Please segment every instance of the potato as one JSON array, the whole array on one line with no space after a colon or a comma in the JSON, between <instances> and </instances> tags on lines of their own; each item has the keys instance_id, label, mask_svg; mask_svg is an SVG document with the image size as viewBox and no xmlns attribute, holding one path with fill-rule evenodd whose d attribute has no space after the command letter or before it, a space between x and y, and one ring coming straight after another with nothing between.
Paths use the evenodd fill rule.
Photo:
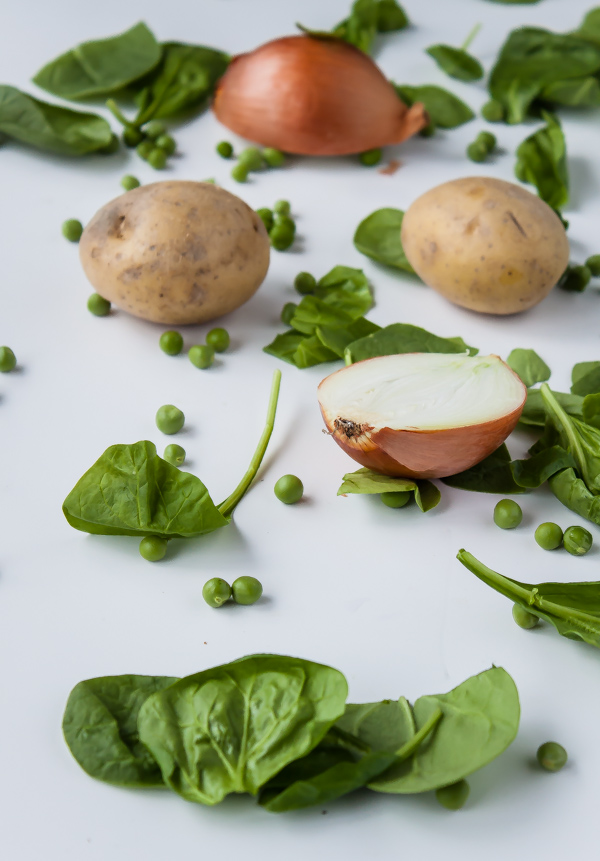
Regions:
<instances>
[{"instance_id":1,"label":"potato","mask_svg":"<svg viewBox=\"0 0 600 861\"><path fill-rule=\"evenodd\" d=\"M451 181L435 187L418 198L405 213L400 236L407 258L422 280L453 303L472 310L491 314L504 315L526 310L541 301L558 281L569 261L569 245L563 225L550 207L533 194L512 183L486 177L470 177Z\"/></svg>"},{"instance_id":2,"label":"potato","mask_svg":"<svg viewBox=\"0 0 600 861\"><path fill-rule=\"evenodd\" d=\"M239 198L213 184L187 181L163 181L136 188L108 203L98 211L83 231L79 246L81 263L90 282L99 294L127 312L150 321L171 325L192 324L206 322L236 309L252 296L265 278L269 265L270 247L268 234L260 217Z\"/></svg>"}]
</instances>

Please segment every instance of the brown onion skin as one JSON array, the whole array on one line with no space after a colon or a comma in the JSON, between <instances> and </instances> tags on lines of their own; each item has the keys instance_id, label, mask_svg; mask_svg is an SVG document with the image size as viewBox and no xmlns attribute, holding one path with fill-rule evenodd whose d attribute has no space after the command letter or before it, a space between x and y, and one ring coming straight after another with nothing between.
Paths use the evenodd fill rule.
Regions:
<instances>
[{"instance_id":1,"label":"brown onion skin","mask_svg":"<svg viewBox=\"0 0 600 861\"><path fill-rule=\"evenodd\" d=\"M385 475L417 479L440 478L456 474L473 466L483 460L502 444L516 426L525 404L528 389L523 384L523 401L515 410L501 417L479 424L436 430L398 430L386 427L374 432L363 426L361 435L348 437L345 432L335 426L336 417L327 416L321 404L321 413L332 438L348 455L363 466ZM343 417L351 420L352 416Z\"/></svg>"},{"instance_id":2,"label":"brown onion skin","mask_svg":"<svg viewBox=\"0 0 600 861\"><path fill-rule=\"evenodd\" d=\"M219 121L237 134L252 141L290 153L318 156L340 156L399 143L424 128L429 120L422 104L417 102L409 109L398 97L393 87L370 58L357 48L339 39L296 35L271 41L251 52L235 57L217 86L213 109Z\"/></svg>"}]
</instances>

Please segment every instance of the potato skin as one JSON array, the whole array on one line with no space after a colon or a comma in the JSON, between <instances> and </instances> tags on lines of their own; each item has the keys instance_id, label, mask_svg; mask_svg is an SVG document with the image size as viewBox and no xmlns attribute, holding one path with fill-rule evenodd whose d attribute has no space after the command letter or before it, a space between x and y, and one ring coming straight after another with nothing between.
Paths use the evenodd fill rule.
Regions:
<instances>
[{"instance_id":1,"label":"potato skin","mask_svg":"<svg viewBox=\"0 0 600 861\"><path fill-rule=\"evenodd\" d=\"M563 225L550 207L533 194L512 183L485 177L472 177L451 181L435 187L414 201L404 216L401 237L407 258L422 280L453 303L472 310L497 315L511 314L531 308L543 299L559 280L569 261L569 245Z\"/></svg>"},{"instance_id":2,"label":"potato skin","mask_svg":"<svg viewBox=\"0 0 600 861\"><path fill-rule=\"evenodd\" d=\"M86 275L99 294L127 312L150 321L170 325L194 324L208 321L234 310L250 298L263 281L269 267L270 247L268 235L260 217L239 198L212 184L188 181L163 181L136 188L109 202L96 213L84 230L79 245L81 262Z\"/></svg>"}]
</instances>

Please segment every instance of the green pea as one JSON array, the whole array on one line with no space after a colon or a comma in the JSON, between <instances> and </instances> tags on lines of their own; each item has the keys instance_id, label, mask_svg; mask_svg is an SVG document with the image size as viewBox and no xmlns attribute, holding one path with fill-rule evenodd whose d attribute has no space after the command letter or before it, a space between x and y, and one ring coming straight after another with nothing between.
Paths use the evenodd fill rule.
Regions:
<instances>
[{"instance_id":1,"label":"green pea","mask_svg":"<svg viewBox=\"0 0 600 861\"><path fill-rule=\"evenodd\" d=\"M248 147L241 152L238 158L238 164L243 165L248 172L252 172L261 170L265 164L261 153L259 149L255 147Z\"/></svg>"},{"instance_id":2,"label":"green pea","mask_svg":"<svg viewBox=\"0 0 600 861\"><path fill-rule=\"evenodd\" d=\"M62 234L69 242L79 242L83 231L83 225L79 220L73 219L68 219L62 223Z\"/></svg>"},{"instance_id":3,"label":"green pea","mask_svg":"<svg viewBox=\"0 0 600 861\"><path fill-rule=\"evenodd\" d=\"M160 407L156 414L156 424L158 429L162 432L169 435L177 433L183 428L185 420L184 413L179 409L173 405L168 404Z\"/></svg>"},{"instance_id":4,"label":"green pea","mask_svg":"<svg viewBox=\"0 0 600 861\"><path fill-rule=\"evenodd\" d=\"M311 274L307 272L301 272L294 278L294 286L297 292L301 295L307 295L313 293L316 288L317 284L315 277Z\"/></svg>"},{"instance_id":5,"label":"green pea","mask_svg":"<svg viewBox=\"0 0 600 861\"><path fill-rule=\"evenodd\" d=\"M536 756L541 767L550 772L556 772L560 770L566 765L568 758L565 748L555 742L545 742L538 748Z\"/></svg>"},{"instance_id":6,"label":"green pea","mask_svg":"<svg viewBox=\"0 0 600 861\"><path fill-rule=\"evenodd\" d=\"M539 625L540 621L539 617L528 611L520 605L515 603L513 606L512 611L513 618L516 624L521 628L529 630Z\"/></svg>"},{"instance_id":7,"label":"green pea","mask_svg":"<svg viewBox=\"0 0 600 861\"><path fill-rule=\"evenodd\" d=\"M470 788L468 782L464 779L445 787L442 787L436 790L436 799L442 806L449 810L458 810L462 808L466 802L470 792Z\"/></svg>"},{"instance_id":8,"label":"green pea","mask_svg":"<svg viewBox=\"0 0 600 861\"><path fill-rule=\"evenodd\" d=\"M499 101L492 99L485 103L482 108L481 111L482 116L489 122L501 122L504 118L504 107Z\"/></svg>"},{"instance_id":9,"label":"green pea","mask_svg":"<svg viewBox=\"0 0 600 861\"><path fill-rule=\"evenodd\" d=\"M291 229L286 225L275 225L269 233L270 242L273 248L279 251L285 251L293 244L295 236L295 231Z\"/></svg>"},{"instance_id":10,"label":"green pea","mask_svg":"<svg viewBox=\"0 0 600 861\"><path fill-rule=\"evenodd\" d=\"M208 369L213 365L215 352L212 346L199 344L191 347L188 352L188 358L194 366L200 369Z\"/></svg>"},{"instance_id":11,"label":"green pea","mask_svg":"<svg viewBox=\"0 0 600 861\"><path fill-rule=\"evenodd\" d=\"M156 138L155 145L162 150L169 156L175 152L176 148L176 143L173 137L167 134L163 134Z\"/></svg>"},{"instance_id":12,"label":"green pea","mask_svg":"<svg viewBox=\"0 0 600 861\"><path fill-rule=\"evenodd\" d=\"M515 501L508 499L503 499L498 502L494 509L494 521L497 526L504 529L511 529L516 527L521 523L523 515L521 507Z\"/></svg>"},{"instance_id":13,"label":"green pea","mask_svg":"<svg viewBox=\"0 0 600 861\"><path fill-rule=\"evenodd\" d=\"M289 302L284 305L282 310L280 318L282 322L286 325L291 325L291 321L295 314L298 307L297 303Z\"/></svg>"},{"instance_id":14,"label":"green pea","mask_svg":"<svg viewBox=\"0 0 600 861\"><path fill-rule=\"evenodd\" d=\"M163 352L170 356L175 356L180 354L183 348L184 343L182 335L178 331L172 330L167 330L161 334L159 341L159 346Z\"/></svg>"},{"instance_id":15,"label":"green pea","mask_svg":"<svg viewBox=\"0 0 600 861\"><path fill-rule=\"evenodd\" d=\"M288 215L278 214L276 213L274 217L275 226L279 226L287 228L295 233L296 229L296 225L294 220Z\"/></svg>"},{"instance_id":16,"label":"green pea","mask_svg":"<svg viewBox=\"0 0 600 861\"><path fill-rule=\"evenodd\" d=\"M559 283L561 288L569 292L583 292L591 280L592 274L589 268L584 265L570 265L563 275Z\"/></svg>"},{"instance_id":17,"label":"green pea","mask_svg":"<svg viewBox=\"0 0 600 861\"><path fill-rule=\"evenodd\" d=\"M247 181L248 175L248 170L244 163L239 162L231 169L231 176L236 182L243 183Z\"/></svg>"},{"instance_id":18,"label":"green pea","mask_svg":"<svg viewBox=\"0 0 600 861\"><path fill-rule=\"evenodd\" d=\"M94 315L100 317L106 316L110 313L111 307L111 303L103 297L96 293L94 293L88 298L87 305L88 310Z\"/></svg>"},{"instance_id":19,"label":"green pea","mask_svg":"<svg viewBox=\"0 0 600 861\"><path fill-rule=\"evenodd\" d=\"M261 208L256 211L262 221L268 233L273 226L274 222L274 218L272 210L268 208Z\"/></svg>"},{"instance_id":20,"label":"green pea","mask_svg":"<svg viewBox=\"0 0 600 861\"><path fill-rule=\"evenodd\" d=\"M222 158L227 159L232 158L234 150L231 143L227 141L220 141L216 146L216 151Z\"/></svg>"},{"instance_id":21,"label":"green pea","mask_svg":"<svg viewBox=\"0 0 600 861\"><path fill-rule=\"evenodd\" d=\"M600 277L600 253L595 255L591 256L586 260L585 265L589 270L593 277Z\"/></svg>"},{"instance_id":22,"label":"green pea","mask_svg":"<svg viewBox=\"0 0 600 861\"><path fill-rule=\"evenodd\" d=\"M221 578L212 578L204 584L202 591L202 595L206 603L213 608L219 608L231 598L231 588L229 584Z\"/></svg>"},{"instance_id":23,"label":"green pea","mask_svg":"<svg viewBox=\"0 0 600 861\"><path fill-rule=\"evenodd\" d=\"M246 605L251 605L257 602L263 594L263 587L259 580L251 576L241 576L234 581L232 585L232 591L233 599L237 604Z\"/></svg>"},{"instance_id":24,"label":"green pea","mask_svg":"<svg viewBox=\"0 0 600 861\"><path fill-rule=\"evenodd\" d=\"M163 559L166 553L167 547L167 539L155 535L146 536L140 541L139 550L141 556L148 561L153 562L159 561Z\"/></svg>"},{"instance_id":25,"label":"green pea","mask_svg":"<svg viewBox=\"0 0 600 861\"><path fill-rule=\"evenodd\" d=\"M177 444L170 444L165 447L163 459L172 465L178 467L184 462L186 455L185 449L181 446Z\"/></svg>"},{"instance_id":26,"label":"green pea","mask_svg":"<svg viewBox=\"0 0 600 861\"><path fill-rule=\"evenodd\" d=\"M220 353L224 352L230 346L230 336L226 329L218 327L209 331L206 336L206 344L211 347L212 347L215 352Z\"/></svg>"},{"instance_id":27,"label":"green pea","mask_svg":"<svg viewBox=\"0 0 600 861\"><path fill-rule=\"evenodd\" d=\"M580 526L570 526L565 530L563 538L563 544L565 548L571 555L578 556L584 555L591 549L593 541L591 533L586 529Z\"/></svg>"},{"instance_id":28,"label":"green pea","mask_svg":"<svg viewBox=\"0 0 600 861\"><path fill-rule=\"evenodd\" d=\"M477 137L476 141L486 148L487 152L491 152L495 148L497 144L497 140L495 136L491 133L486 131L481 131Z\"/></svg>"},{"instance_id":29,"label":"green pea","mask_svg":"<svg viewBox=\"0 0 600 861\"><path fill-rule=\"evenodd\" d=\"M291 211L291 204L286 200L277 200L273 206L273 211L279 215L288 215Z\"/></svg>"},{"instance_id":30,"label":"green pea","mask_svg":"<svg viewBox=\"0 0 600 861\"><path fill-rule=\"evenodd\" d=\"M274 168L281 167L285 162L285 157L284 153L277 149L268 147L262 150L262 157L269 167Z\"/></svg>"},{"instance_id":31,"label":"green pea","mask_svg":"<svg viewBox=\"0 0 600 861\"><path fill-rule=\"evenodd\" d=\"M166 167L167 159L167 153L163 150L155 146L149 154L147 160L151 167L157 170L161 170Z\"/></svg>"},{"instance_id":32,"label":"green pea","mask_svg":"<svg viewBox=\"0 0 600 861\"><path fill-rule=\"evenodd\" d=\"M165 125L162 121L154 120L146 124L144 128L144 132L147 137L151 140L155 140L166 133L167 130Z\"/></svg>"},{"instance_id":33,"label":"green pea","mask_svg":"<svg viewBox=\"0 0 600 861\"><path fill-rule=\"evenodd\" d=\"M380 148L376 148L364 152L359 155L359 160L363 165L368 166L374 166L380 163L382 156L382 152Z\"/></svg>"},{"instance_id":34,"label":"green pea","mask_svg":"<svg viewBox=\"0 0 600 861\"><path fill-rule=\"evenodd\" d=\"M301 480L297 477L291 474L287 474L278 479L274 487L274 491L277 498L282 502L286 504L295 504L302 498L303 492L303 485Z\"/></svg>"},{"instance_id":35,"label":"green pea","mask_svg":"<svg viewBox=\"0 0 600 861\"><path fill-rule=\"evenodd\" d=\"M400 508L406 505L409 501L412 494L407 491L397 491L393 492L385 492L380 494L382 503L391 508Z\"/></svg>"},{"instance_id":36,"label":"green pea","mask_svg":"<svg viewBox=\"0 0 600 861\"><path fill-rule=\"evenodd\" d=\"M121 180L120 185L127 191L132 190L140 186L140 182L135 176L131 175L125 175Z\"/></svg>"},{"instance_id":37,"label":"green pea","mask_svg":"<svg viewBox=\"0 0 600 861\"><path fill-rule=\"evenodd\" d=\"M544 522L537 527L534 536L536 542L542 549L550 551L556 549L561 546L563 539L563 532L559 525L552 522Z\"/></svg>"},{"instance_id":38,"label":"green pea","mask_svg":"<svg viewBox=\"0 0 600 861\"><path fill-rule=\"evenodd\" d=\"M144 160L148 160L150 153L154 151L155 147L154 142L148 139L143 139L136 147L136 151L139 156Z\"/></svg>"},{"instance_id":39,"label":"green pea","mask_svg":"<svg viewBox=\"0 0 600 861\"><path fill-rule=\"evenodd\" d=\"M7 346L0 346L0 372L5 373L12 371L15 368L17 360L15 355L11 348Z\"/></svg>"},{"instance_id":40,"label":"green pea","mask_svg":"<svg viewBox=\"0 0 600 861\"><path fill-rule=\"evenodd\" d=\"M476 141L468 145L466 152L468 158L472 161L478 163L485 161L488 154L487 148L481 144Z\"/></svg>"},{"instance_id":41,"label":"green pea","mask_svg":"<svg viewBox=\"0 0 600 861\"><path fill-rule=\"evenodd\" d=\"M144 134L140 129L133 127L125 129L122 136L123 141L128 148L136 148L144 139Z\"/></svg>"}]
</instances>

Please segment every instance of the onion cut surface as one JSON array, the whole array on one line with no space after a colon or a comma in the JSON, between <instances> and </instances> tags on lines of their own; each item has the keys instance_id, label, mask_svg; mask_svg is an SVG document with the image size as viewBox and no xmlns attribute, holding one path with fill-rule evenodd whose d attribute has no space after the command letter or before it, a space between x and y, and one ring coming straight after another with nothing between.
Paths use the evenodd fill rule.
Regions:
<instances>
[{"instance_id":1,"label":"onion cut surface","mask_svg":"<svg viewBox=\"0 0 600 861\"><path fill-rule=\"evenodd\" d=\"M361 465L387 475L415 478L432 478L448 476L469 468L491 454L506 438L514 428L525 404L527 389L517 375L497 356L471 356L459 354L413 353L378 357L359 362L334 373L323 380L317 391L322 414L329 432L341 448Z\"/></svg>"}]
</instances>

